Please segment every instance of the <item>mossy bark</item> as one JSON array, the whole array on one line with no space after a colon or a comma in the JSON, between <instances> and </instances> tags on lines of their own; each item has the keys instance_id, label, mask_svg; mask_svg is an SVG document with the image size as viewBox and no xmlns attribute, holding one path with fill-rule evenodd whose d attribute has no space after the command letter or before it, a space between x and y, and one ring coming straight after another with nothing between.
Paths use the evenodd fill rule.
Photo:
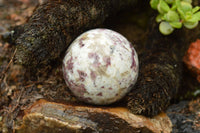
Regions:
<instances>
[{"instance_id":1,"label":"mossy bark","mask_svg":"<svg viewBox=\"0 0 200 133\"><path fill-rule=\"evenodd\" d=\"M35 68L49 67L51 63L60 57L61 53L63 53L71 42L80 34L86 30L100 26L109 15L113 15L115 13L119 10L127 6L128 6L136 0L77 0L49 0L49 1L41 5L36 8L33 14L29 19L27 23L21 26L16 28L16 33L14 37L17 48L16 58L17 62L30 68L37 69Z\"/></svg>"},{"instance_id":2,"label":"mossy bark","mask_svg":"<svg viewBox=\"0 0 200 133\"><path fill-rule=\"evenodd\" d=\"M182 59L190 43L196 39L199 35L198 27L192 30L183 29L175 31L174 33L168 36L165 36L160 33L157 26L153 26L157 24L152 24L151 30L149 31L148 38L142 53L139 57L140 57L140 67L139 78L136 85L133 89L131 93L127 97L127 105L131 112L135 114L140 114L148 116L153 116L165 110L169 105L171 100L176 98L180 92L187 92L184 90L183 67Z\"/></svg>"}]
</instances>

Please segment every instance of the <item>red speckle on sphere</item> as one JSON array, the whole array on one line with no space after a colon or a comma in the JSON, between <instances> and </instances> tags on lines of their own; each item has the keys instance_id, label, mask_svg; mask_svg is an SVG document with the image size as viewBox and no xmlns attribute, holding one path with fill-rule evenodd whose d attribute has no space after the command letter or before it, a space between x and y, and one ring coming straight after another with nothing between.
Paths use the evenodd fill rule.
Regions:
<instances>
[{"instance_id":1,"label":"red speckle on sphere","mask_svg":"<svg viewBox=\"0 0 200 133\"><path fill-rule=\"evenodd\" d=\"M79 78L81 81L85 81L85 77L87 77L87 74L84 72L80 70L77 70L78 74L79 74Z\"/></svg>"},{"instance_id":2,"label":"red speckle on sphere","mask_svg":"<svg viewBox=\"0 0 200 133\"><path fill-rule=\"evenodd\" d=\"M67 73L65 69L66 69L63 64L63 73L65 81L67 85L71 85L70 84L68 80L68 76Z\"/></svg>"},{"instance_id":3,"label":"red speckle on sphere","mask_svg":"<svg viewBox=\"0 0 200 133\"><path fill-rule=\"evenodd\" d=\"M99 56L95 53L89 53L88 56L90 58L94 58L96 60L94 61L99 61Z\"/></svg>"},{"instance_id":4,"label":"red speckle on sphere","mask_svg":"<svg viewBox=\"0 0 200 133\"><path fill-rule=\"evenodd\" d=\"M132 52L131 56L132 60L131 69L135 69L133 70L136 71L136 63L134 58L135 54L134 49L131 43L130 42L130 45Z\"/></svg>"},{"instance_id":5,"label":"red speckle on sphere","mask_svg":"<svg viewBox=\"0 0 200 133\"><path fill-rule=\"evenodd\" d=\"M113 33L109 33L106 35L108 35L110 39L114 42L114 45L121 44L123 44L123 42L119 36Z\"/></svg>"},{"instance_id":6,"label":"red speckle on sphere","mask_svg":"<svg viewBox=\"0 0 200 133\"><path fill-rule=\"evenodd\" d=\"M73 67L73 58L71 57L67 62L67 68L66 66L67 70L70 70L73 74L73 69L72 71Z\"/></svg>"},{"instance_id":7,"label":"red speckle on sphere","mask_svg":"<svg viewBox=\"0 0 200 133\"><path fill-rule=\"evenodd\" d=\"M79 44L81 48L86 45L83 43L83 39L82 37L79 41Z\"/></svg>"},{"instance_id":8,"label":"red speckle on sphere","mask_svg":"<svg viewBox=\"0 0 200 133\"><path fill-rule=\"evenodd\" d=\"M90 76L92 80L95 80L96 78L96 73L95 72L91 70Z\"/></svg>"},{"instance_id":9,"label":"red speckle on sphere","mask_svg":"<svg viewBox=\"0 0 200 133\"><path fill-rule=\"evenodd\" d=\"M98 96L102 96L102 93L101 92L96 95Z\"/></svg>"},{"instance_id":10,"label":"red speckle on sphere","mask_svg":"<svg viewBox=\"0 0 200 133\"><path fill-rule=\"evenodd\" d=\"M70 86L69 86L72 92L74 92L74 94L78 94L79 96L83 96L85 92L86 94L87 90L85 89L85 85L84 84L80 84L80 85L75 83L72 81L70 81Z\"/></svg>"},{"instance_id":11,"label":"red speckle on sphere","mask_svg":"<svg viewBox=\"0 0 200 133\"><path fill-rule=\"evenodd\" d=\"M80 96L79 98L78 96L79 100L84 101L89 103L93 100L89 97Z\"/></svg>"},{"instance_id":12,"label":"red speckle on sphere","mask_svg":"<svg viewBox=\"0 0 200 133\"><path fill-rule=\"evenodd\" d=\"M89 58L93 58L94 60L93 64L95 67L99 67L97 66L101 65L99 61L100 58L97 53L89 53L88 56Z\"/></svg>"},{"instance_id":13,"label":"red speckle on sphere","mask_svg":"<svg viewBox=\"0 0 200 133\"><path fill-rule=\"evenodd\" d=\"M111 60L109 56L105 56L104 58L103 56L103 60L106 64L106 68L107 67L111 65Z\"/></svg>"}]
</instances>

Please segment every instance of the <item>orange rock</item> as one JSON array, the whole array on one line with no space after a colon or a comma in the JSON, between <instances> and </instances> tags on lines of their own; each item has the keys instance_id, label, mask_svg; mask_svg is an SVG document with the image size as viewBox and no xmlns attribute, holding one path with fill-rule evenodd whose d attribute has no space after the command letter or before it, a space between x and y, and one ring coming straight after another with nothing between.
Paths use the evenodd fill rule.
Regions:
<instances>
[{"instance_id":1,"label":"orange rock","mask_svg":"<svg viewBox=\"0 0 200 133\"><path fill-rule=\"evenodd\" d=\"M197 39L195 42L191 43L188 50L185 55L183 59L184 62L187 66L190 71L196 75L194 76L198 76L197 77L198 82L200 82L200 39Z\"/></svg>"},{"instance_id":2,"label":"orange rock","mask_svg":"<svg viewBox=\"0 0 200 133\"><path fill-rule=\"evenodd\" d=\"M114 108L106 107L93 107L89 106L65 104L45 101L46 100L39 100L33 104L30 108L25 111L25 115L23 117L23 124L15 128L17 133L25 133L29 132L34 133L46 133L50 132L57 133L63 133L68 132L72 133L77 132L84 132L88 133L92 132L113 133L128 133L140 132L163 133L170 133L172 130L172 125L170 120L168 116L163 113L157 116L152 118L148 118L143 116L135 115L129 112L126 108L120 107L112 107Z\"/></svg>"}]
</instances>

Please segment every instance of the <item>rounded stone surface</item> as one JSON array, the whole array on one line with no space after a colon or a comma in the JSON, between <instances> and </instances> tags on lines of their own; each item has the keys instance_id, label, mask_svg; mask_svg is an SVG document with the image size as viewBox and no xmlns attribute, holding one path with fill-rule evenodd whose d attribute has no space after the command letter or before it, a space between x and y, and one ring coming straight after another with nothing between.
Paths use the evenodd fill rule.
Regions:
<instances>
[{"instance_id":1,"label":"rounded stone surface","mask_svg":"<svg viewBox=\"0 0 200 133\"><path fill-rule=\"evenodd\" d=\"M63 63L63 68L64 78L67 85L74 95L80 100L84 102L95 104L102 105L110 104L119 100L125 96L131 89L136 82L138 75L139 67L137 54L131 43L124 37L120 34L114 31L107 29L94 29L86 32L82 34L76 39L72 43L68 49L64 58Z\"/></svg>"}]
</instances>

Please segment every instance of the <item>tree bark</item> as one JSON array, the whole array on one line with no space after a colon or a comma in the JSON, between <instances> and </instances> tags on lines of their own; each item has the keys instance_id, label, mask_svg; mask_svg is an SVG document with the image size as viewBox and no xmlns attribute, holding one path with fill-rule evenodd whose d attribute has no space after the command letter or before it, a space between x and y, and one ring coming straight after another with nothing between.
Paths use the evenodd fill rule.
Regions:
<instances>
[{"instance_id":1,"label":"tree bark","mask_svg":"<svg viewBox=\"0 0 200 133\"><path fill-rule=\"evenodd\" d=\"M153 116L165 110L169 105L171 100L176 98L178 93L183 94L183 92L187 92L184 88L183 73L184 75L183 69L183 65L182 60L185 53L190 43L197 39L199 36L199 26L192 30L188 30L184 28L176 31L172 34L168 36L165 36L159 33L157 24L152 24L151 30L149 31L148 38L142 53L139 57L140 57L140 67L139 78L136 85L131 92L127 97L127 105L131 112L135 114L140 114L148 116Z\"/></svg>"},{"instance_id":2,"label":"tree bark","mask_svg":"<svg viewBox=\"0 0 200 133\"><path fill-rule=\"evenodd\" d=\"M27 23L20 27L16 27L14 35L14 40L17 46L17 50L16 57L17 62L28 67L32 69L38 69L42 67L49 67L51 63L60 57L61 53L65 52L65 51L68 46L78 35L87 30L93 28L100 26L109 15L112 15L118 11L130 5L136 1L136 0L83 0L49 0L49 1L41 5L36 8L33 14L29 19Z\"/></svg>"}]
</instances>

